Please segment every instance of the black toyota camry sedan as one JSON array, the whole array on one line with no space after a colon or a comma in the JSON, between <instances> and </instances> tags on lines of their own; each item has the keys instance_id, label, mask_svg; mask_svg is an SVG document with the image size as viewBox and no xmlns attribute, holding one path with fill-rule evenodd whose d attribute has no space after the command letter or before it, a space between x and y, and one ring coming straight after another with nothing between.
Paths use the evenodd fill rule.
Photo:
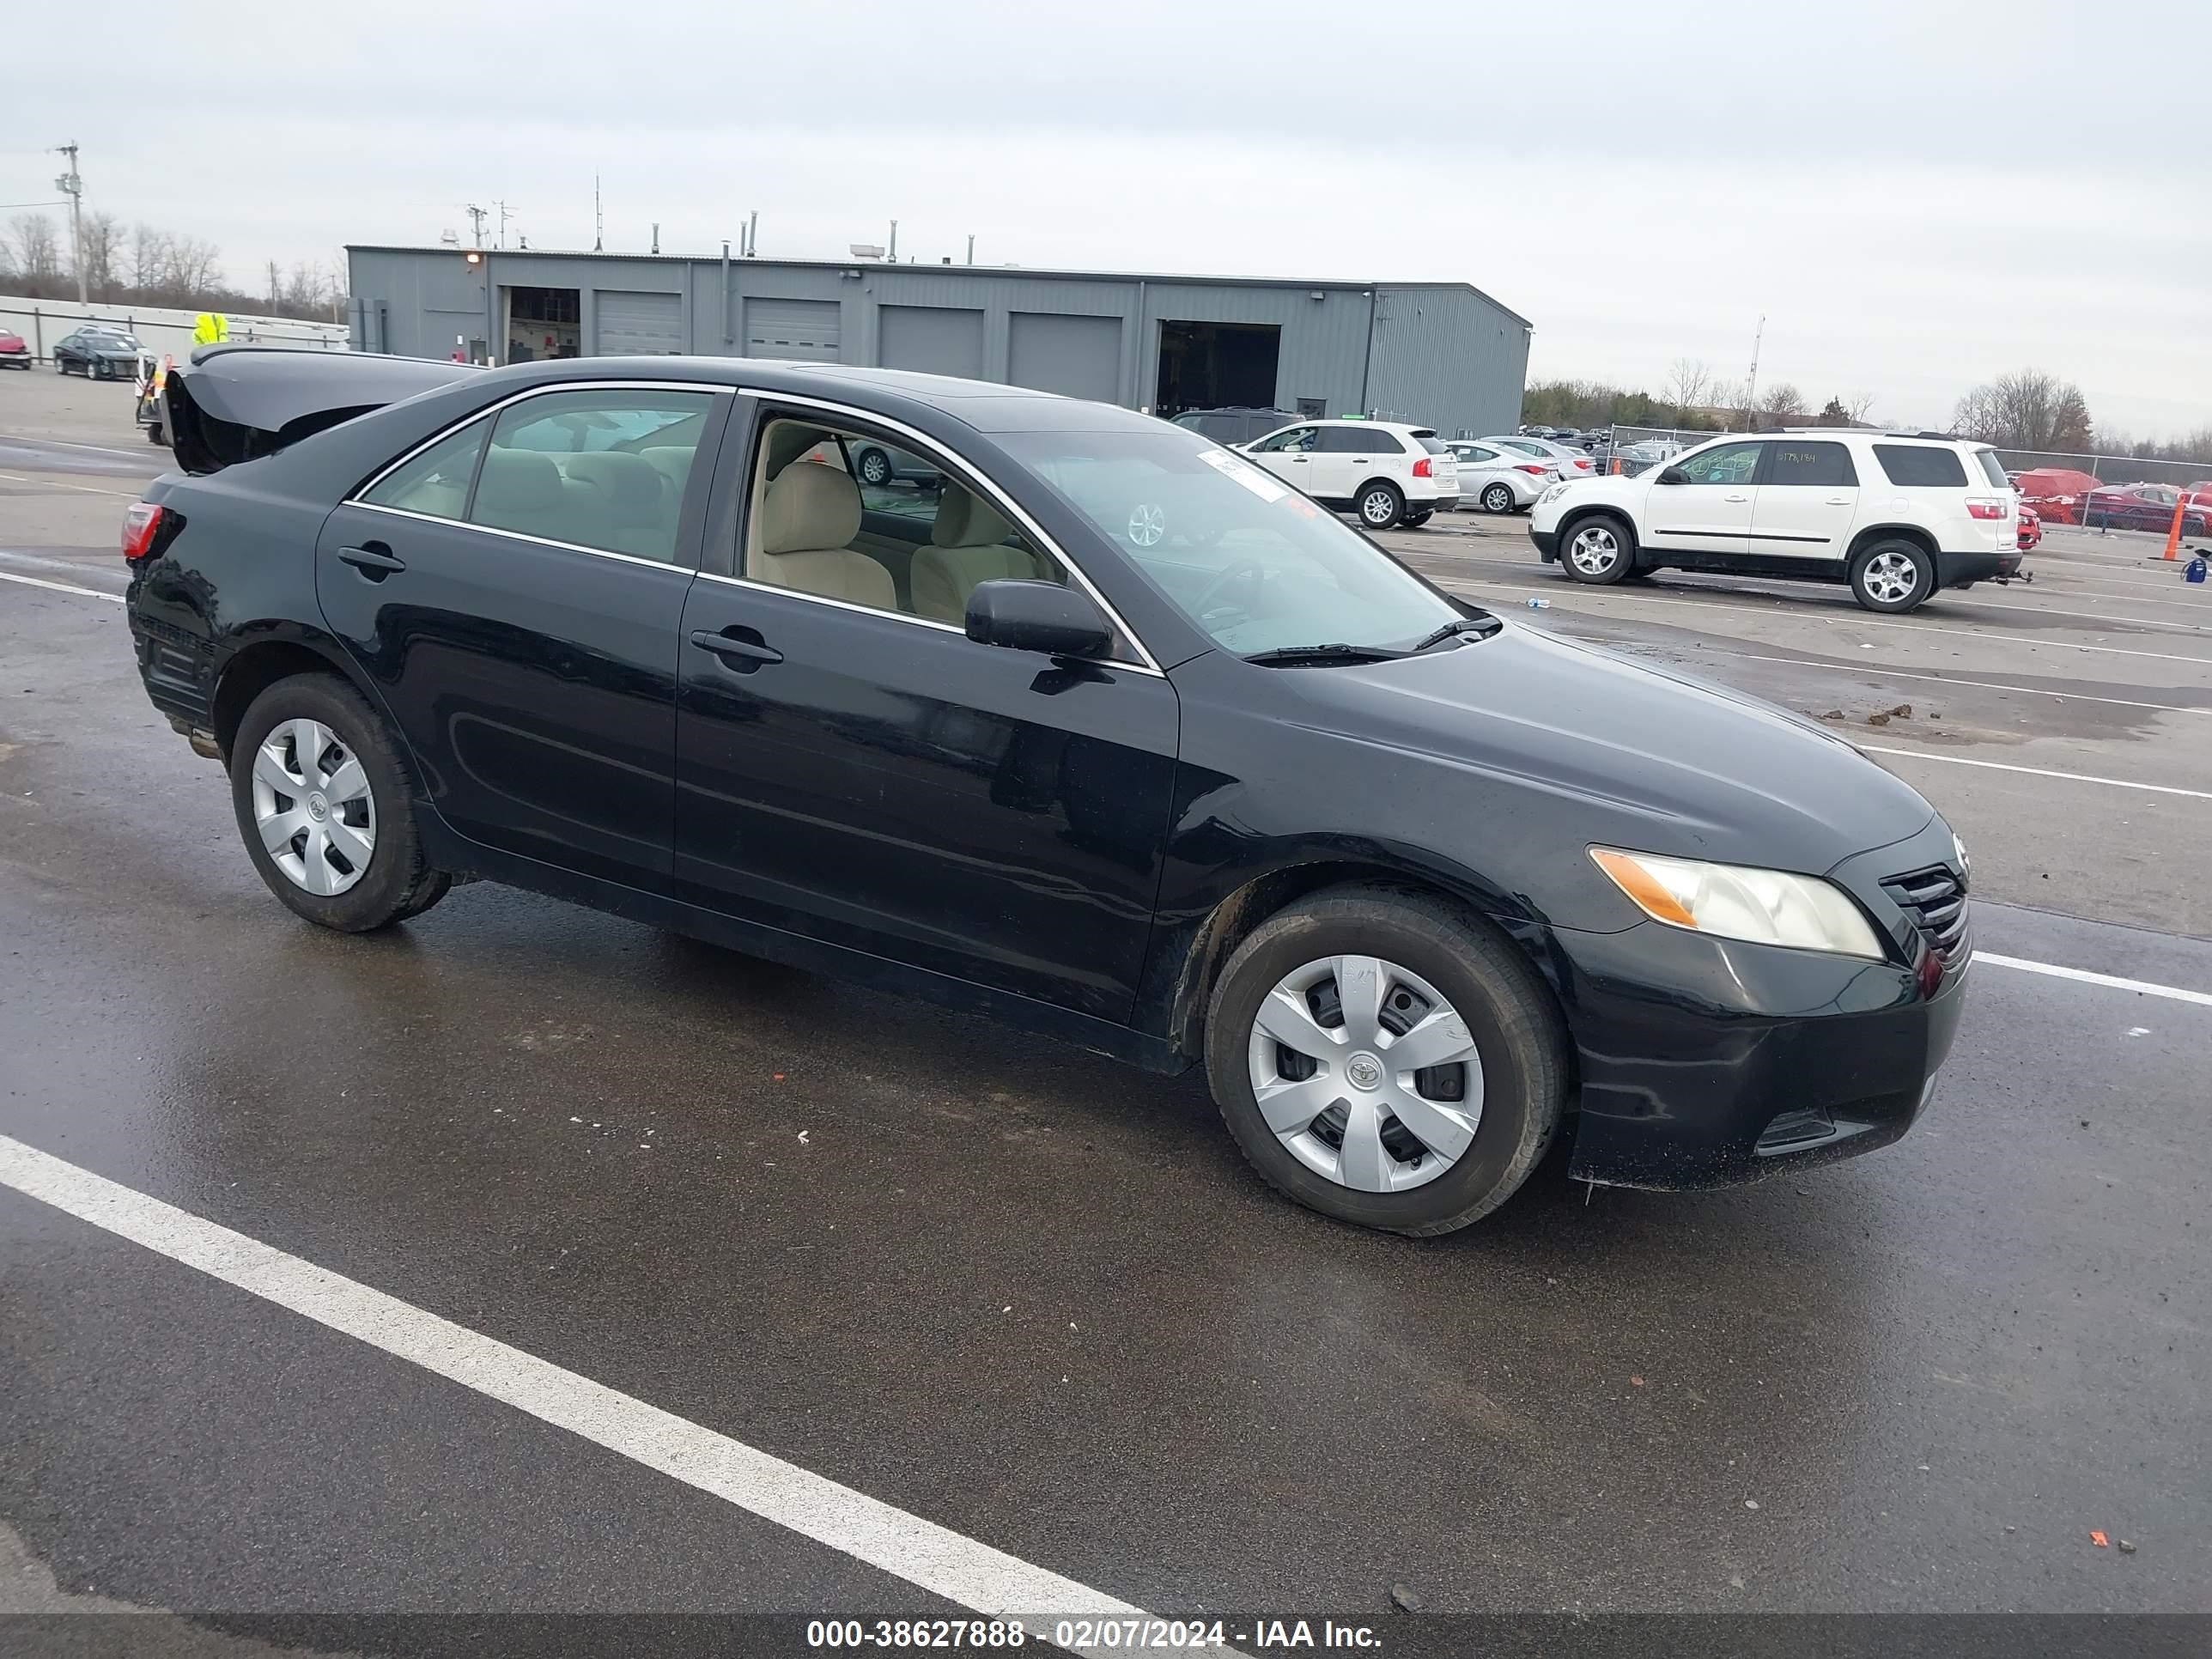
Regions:
<instances>
[{"instance_id":1,"label":"black toyota camry sedan","mask_svg":"<svg viewBox=\"0 0 2212 1659\"><path fill-rule=\"evenodd\" d=\"M1448 597L1294 489L1196 434L1121 409L991 385L866 368L691 358L562 361L489 371L410 360L215 348L169 382L166 415L179 464L128 515L129 621L151 700L198 751L225 764L245 850L281 902L322 927L361 933L417 918L468 877L514 884L816 971L978 1011L1165 1073L1202 1063L1229 1129L1261 1177L1332 1217L1413 1235L1459 1228L1503 1203L1564 1136L1575 1179L1664 1188L1735 1182L1884 1146L1915 1121L1953 1038L1970 960L1965 851L1925 799L1820 728L1753 699L1499 618ZM922 492L854 462L891 447L939 477Z\"/></svg>"}]
</instances>

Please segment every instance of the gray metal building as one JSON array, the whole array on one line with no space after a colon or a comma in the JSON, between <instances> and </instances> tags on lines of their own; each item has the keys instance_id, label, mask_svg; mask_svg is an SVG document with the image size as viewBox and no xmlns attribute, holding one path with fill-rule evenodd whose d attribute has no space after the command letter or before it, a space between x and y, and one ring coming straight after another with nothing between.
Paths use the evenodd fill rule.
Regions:
<instances>
[{"instance_id":1,"label":"gray metal building","mask_svg":"<svg viewBox=\"0 0 2212 1659\"><path fill-rule=\"evenodd\" d=\"M1006 267L648 256L362 246L348 248L355 346L412 356L513 361L593 355L695 353L896 367L1015 384L1161 412L1231 404L1277 407L1304 416L1360 414L1416 421L1458 436L1509 430L1519 418L1531 325L1478 289L1462 283L1310 282L1038 270Z\"/></svg>"}]
</instances>

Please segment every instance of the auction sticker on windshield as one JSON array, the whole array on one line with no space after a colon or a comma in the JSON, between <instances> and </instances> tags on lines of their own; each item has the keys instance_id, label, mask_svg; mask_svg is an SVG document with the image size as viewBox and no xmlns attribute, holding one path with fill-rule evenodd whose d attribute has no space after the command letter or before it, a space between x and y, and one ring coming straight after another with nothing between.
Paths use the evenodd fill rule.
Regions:
<instances>
[{"instance_id":1,"label":"auction sticker on windshield","mask_svg":"<svg viewBox=\"0 0 2212 1659\"><path fill-rule=\"evenodd\" d=\"M1290 493L1290 489L1267 473L1224 452L1218 451L1202 451L1198 458L1263 500L1271 502L1283 498Z\"/></svg>"}]
</instances>

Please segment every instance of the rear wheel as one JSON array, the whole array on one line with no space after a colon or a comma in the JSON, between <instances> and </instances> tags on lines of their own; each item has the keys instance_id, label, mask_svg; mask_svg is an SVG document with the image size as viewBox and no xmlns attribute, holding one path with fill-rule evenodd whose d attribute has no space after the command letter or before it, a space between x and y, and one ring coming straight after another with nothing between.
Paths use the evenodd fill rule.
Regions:
<instances>
[{"instance_id":1,"label":"rear wheel","mask_svg":"<svg viewBox=\"0 0 2212 1659\"><path fill-rule=\"evenodd\" d=\"M420 913L445 896L451 878L424 862L415 817L416 791L404 762L380 719L355 689L328 674L304 674L281 680L264 690L247 708L229 754L234 811L251 859L272 893L303 918L343 933L371 931Z\"/></svg>"},{"instance_id":2,"label":"rear wheel","mask_svg":"<svg viewBox=\"0 0 2212 1659\"><path fill-rule=\"evenodd\" d=\"M880 487L889 483L893 474L892 464L886 454L879 449L870 448L863 452L855 463L860 481L872 486Z\"/></svg>"},{"instance_id":3,"label":"rear wheel","mask_svg":"<svg viewBox=\"0 0 2212 1659\"><path fill-rule=\"evenodd\" d=\"M1936 574L1933 560L1924 549L1912 542L1893 538L1873 542L1861 550L1851 564L1850 582L1855 599L1866 610L1889 614L1905 613L1918 607L1934 591Z\"/></svg>"},{"instance_id":4,"label":"rear wheel","mask_svg":"<svg viewBox=\"0 0 2212 1659\"><path fill-rule=\"evenodd\" d=\"M1609 585L1620 582L1632 572L1634 560L1634 538L1623 521L1609 517L1580 519L1571 525L1561 550L1560 562L1572 579L1589 585Z\"/></svg>"},{"instance_id":5,"label":"rear wheel","mask_svg":"<svg viewBox=\"0 0 2212 1659\"><path fill-rule=\"evenodd\" d=\"M1424 894L1351 886L1320 894L1265 921L1232 955L1212 996L1206 1036L1208 1077L1226 1124L1257 1172L1285 1195L1336 1218L1402 1234L1434 1235L1467 1225L1504 1202L1537 1164L1560 1123L1569 1077L1563 1024L1547 988L1512 945L1453 905Z\"/></svg>"},{"instance_id":6,"label":"rear wheel","mask_svg":"<svg viewBox=\"0 0 2212 1659\"><path fill-rule=\"evenodd\" d=\"M1501 514L1511 512L1516 505L1514 495L1510 487L1502 483L1493 483L1484 489L1480 499L1484 509L1492 514Z\"/></svg>"},{"instance_id":7,"label":"rear wheel","mask_svg":"<svg viewBox=\"0 0 2212 1659\"><path fill-rule=\"evenodd\" d=\"M1380 480L1370 483L1356 499L1356 511L1363 524L1371 530L1387 529L1397 522L1404 511L1403 497L1394 485Z\"/></svg>"}]
</instances>

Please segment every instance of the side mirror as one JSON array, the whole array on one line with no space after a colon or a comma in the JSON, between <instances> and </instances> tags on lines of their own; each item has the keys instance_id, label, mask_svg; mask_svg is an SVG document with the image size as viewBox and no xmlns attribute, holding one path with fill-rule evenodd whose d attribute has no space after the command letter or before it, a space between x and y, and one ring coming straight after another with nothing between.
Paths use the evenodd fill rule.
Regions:
<instances>
[{"instance_id":1,"label":"side mirror","mask_svg":"<svg viewBox=\"0 0 2212 1659\"><path fill-rule=\"evenodd\" d=\"M966 609L964 631L969 639L980 643L1058 656L1088 659L1104 658L1111 645L1111 629L1099 607L1084 592L1061 584L1042 580L1007 579L982 581L972 592Z\"/></svg>"},{"instance_id":2,"label":"side mirror","mask_svg":"<svg viewBox=\"0 0 2212 1659\"><path fill-rule=\"evenodd\" d=\"M1656 483L1663 485L1682 485L1690 483L1689 476L1679 466L1668 465L1662 468L1657 474Z\"/></svg>"}]
</instances>

